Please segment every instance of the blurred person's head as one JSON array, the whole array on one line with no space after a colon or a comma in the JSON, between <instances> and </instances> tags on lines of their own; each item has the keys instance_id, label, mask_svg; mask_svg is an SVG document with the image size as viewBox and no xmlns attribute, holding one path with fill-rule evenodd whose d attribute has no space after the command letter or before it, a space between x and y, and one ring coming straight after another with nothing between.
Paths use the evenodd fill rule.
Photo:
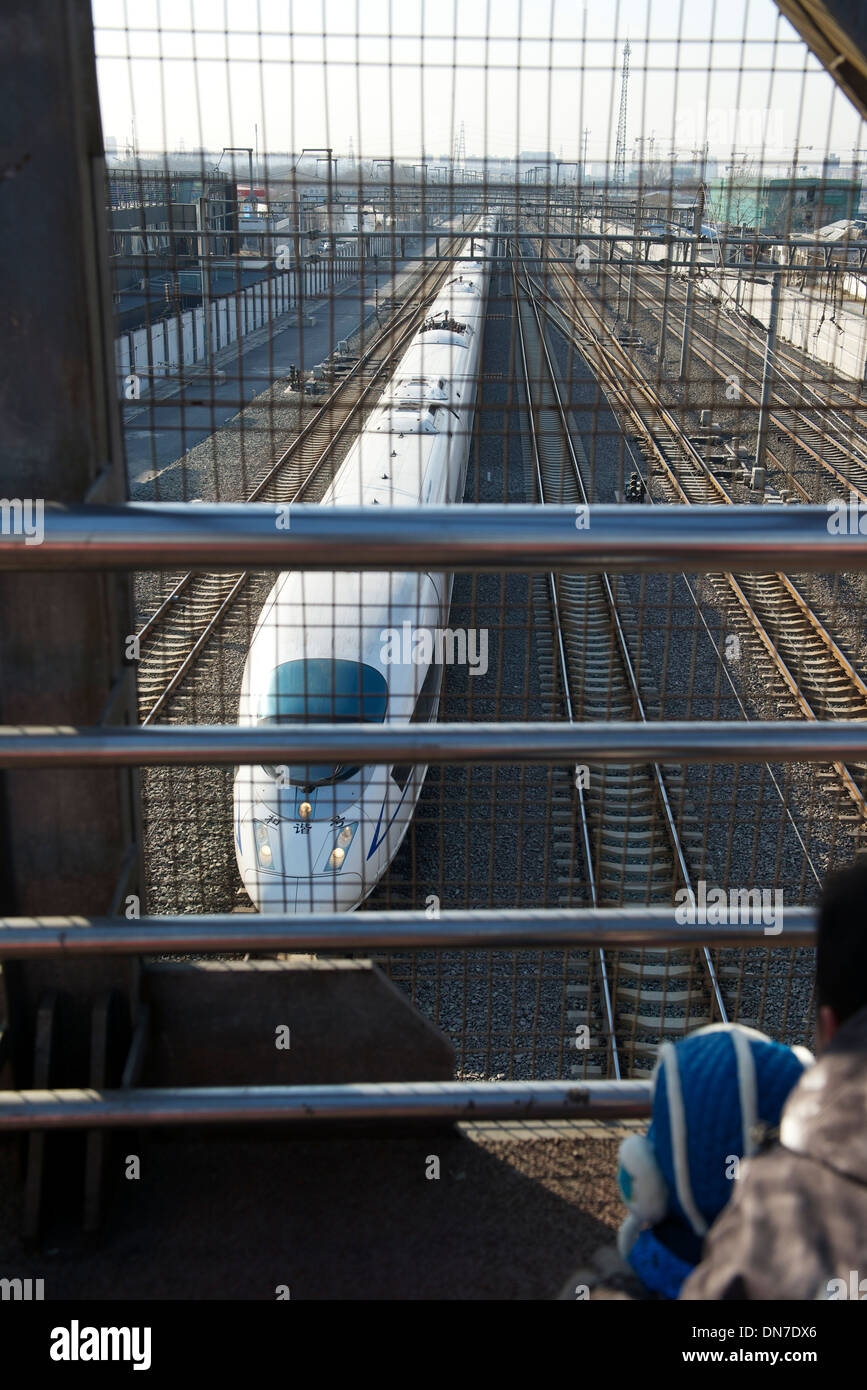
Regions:
<instances>
[{"instance_id":1,"label":"blurred person's head","mask_svg":"<svg viewBox=\"0 0 867 1390\"><path fill-rule=\"evenodd\" d=\"M827 875L818 910L816 977L817 1014L816 1039L817 1052L829 1046L841 1025L867 1005L867 855L861 855L849 865Z\"/></svg>"}]
</instances>

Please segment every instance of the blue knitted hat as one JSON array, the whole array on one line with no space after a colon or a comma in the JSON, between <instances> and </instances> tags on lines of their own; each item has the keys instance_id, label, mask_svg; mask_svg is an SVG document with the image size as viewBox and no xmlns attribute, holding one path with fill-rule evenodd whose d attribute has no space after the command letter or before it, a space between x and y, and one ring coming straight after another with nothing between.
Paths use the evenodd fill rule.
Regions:
<instances>
[{"instance_id":1,"label":"blue knitted hat","mask_svg":"<svg viewBox=\"0 0 867 1390\"><path fill-rule=\"evenodd\" d=\"M647 1134L670 1194L669 1212L702 1236L730 1198L737 1160L756 1152L754 1129L759 1124L778 1126L785 1101L805 1069L806 1056L741 1025L714 1025L698 1030L675 1045L664 1044L655 1076L652 1122Z\"/></svg>"},{"instance_id":2,"label":"blue knitted hat","mask_svg":"<svg viewBox=\"0 0 867 1390\"><path fill-rule=\"evenodd\" d=\"M632 1135L621 1144L620 1188L632 1214L622 1228L620 1242L622 1253L649 1285L675 1298L679 1284L700 1256L702 1238L729 1199L740 1159L755 1153L757 1125L778 1126L785 1101L812 1058L805 1048L792 1049L742 1025L722 1024L701 1028L676 1044L663 1044L655 1069L652 1121L646 1136Z\"/></svg>"}]
</instances>

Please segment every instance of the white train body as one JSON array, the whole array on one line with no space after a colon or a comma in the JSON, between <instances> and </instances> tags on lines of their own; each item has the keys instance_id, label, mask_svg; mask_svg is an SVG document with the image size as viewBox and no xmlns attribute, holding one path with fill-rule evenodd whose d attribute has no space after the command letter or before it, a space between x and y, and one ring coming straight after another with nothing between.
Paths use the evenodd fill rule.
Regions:
<instances>
[{"instance_id":1,"label":"white train body","mask_svg":"<svg viewBox=\"0 0 867 1390\"><path fill-rule=\"evenodd\" d=\"M451 598L451 577L439 573L289 572L279 575L256 625L244 672L239 711L240 724L374 721L392 723L436 719L442 675L443 640ZM245 890L260 911L351 911L373 890L406 835L427 767L254 766L239 767L234 782L234 833L237 862ZM464 492L481 357L489 262L458 259L362 432L345 459L320 505L439 505L461 501ZM490 253L493 224L486 223L473 235L477 255Z\"/></svg>"}]
</instances>

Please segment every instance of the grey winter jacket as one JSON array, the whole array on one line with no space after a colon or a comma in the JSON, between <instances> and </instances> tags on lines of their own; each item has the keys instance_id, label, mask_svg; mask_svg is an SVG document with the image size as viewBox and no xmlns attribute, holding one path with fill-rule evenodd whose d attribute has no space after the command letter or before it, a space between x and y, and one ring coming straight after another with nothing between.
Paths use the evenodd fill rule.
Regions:
<instances>
[{"instance_id":1,"label":"grey winter jacket","mask_svg":"<svg viewBox=\"0 0 867 1390\"><path fill-rule=\"evenodd\" d=\"M803 1076L785 1104L777 1147L744 1163L732 1197L705 1239L702 1261L683 1286L680 1299L779 1299L798 1300L867 1298L867 1011L865 1007L841 1026L828 1049Z\"/></svg>"}]
</instances>

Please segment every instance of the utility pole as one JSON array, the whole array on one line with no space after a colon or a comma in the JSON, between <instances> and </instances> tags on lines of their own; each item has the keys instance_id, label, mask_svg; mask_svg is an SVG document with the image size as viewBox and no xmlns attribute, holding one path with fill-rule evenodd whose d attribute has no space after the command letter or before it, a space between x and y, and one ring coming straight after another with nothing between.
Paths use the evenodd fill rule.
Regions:
<instances>
[{"instance_id":1,"label":"utility pole","mask_svg":"<svg viewBox=\"0 0 867 1390\"><path fill-rule=\"evenodd\" d=\"M770 315L763 362L763 368L753 481L753 486L764 495L766 474L764 462L768 418L768 410L777 328L782 276L782 271L772 273Z\"/></svg>"},{"instance_id":2,"label":"utility pole","mask_svg":"<svg viewBox=\"0 0 867 1390\"><path fill-rule=\"evenodd\" d=\"M461 180L463 183L466 167L466 150L465 127L463 119L460 126L460 131L456 141L455 166L456 170L460 175Z\"/></svg>"},{"instance_id":3,"label":"utility pole","mask_svg":"<svg viewBox=\"0 0 867 1390\"><path fill-rule=\"evenodd\" d=\"M664 288L658 352L658 380L664 371L669 304L669 291L670 277L667 273L663 280Z\"/></svg>"},{"instance_id":4,"label":"utility pole","mask_svg":"<svg viewBox=\"0 0 867 1390\"><path fill-rule=\"evenodd\" d=\"M197 229L199 233L199 257L202 307L203 311L203 329L204 363L209 366L211 362L211 312L209 273L208 215L208 198L206 194L197 200Z\"/></svg>"},{"instance_id":5,"label":"utility pole","mask_svg":"<svg viewBox=\"0 0 867 1390\"><path fill-rule=\"evenodd\" d=\"M639 243L637 239L640 229L640 211L639 198L637 189L633 227L633 235L636 239L632 242L632 252L630 260L627 294L627 323L631 328L634 282L636 264L639 253Z\"/></svg>"},{"instance_id":6,"label":"utility pole","mask_svg":"<svg viewBox=\"0 0 867 1390\"><path fill-rule=\"evenodd\" d=\"M331 213L332 181L332 164L334 164L336 178L336 160L333 154L333 147L304 147L296 160L293 170L293 175L305 156L316 156L314 167L317 171L320 163L327 162L328 168L326 184L326 211L324 236L329 236L332 222ZM330 262L333 280L334 237L330 236ZM300 250L300 237L298 245Z\"/></svg>"},{"instance_id":7,"label":"utility pole","mask_svg":"<svg viewBox=\"0 0 867 1390\"><path fill-rule=\"evenodd\" d=\"M692 241L690 249L689 269L687 277L683 329L679 373L679 379L683 380L686 374L689 350L689 336L692 312L692 301L696 260L704 207L704 182L699 185L697 198Z\"/></svg>"}]
</instances>

